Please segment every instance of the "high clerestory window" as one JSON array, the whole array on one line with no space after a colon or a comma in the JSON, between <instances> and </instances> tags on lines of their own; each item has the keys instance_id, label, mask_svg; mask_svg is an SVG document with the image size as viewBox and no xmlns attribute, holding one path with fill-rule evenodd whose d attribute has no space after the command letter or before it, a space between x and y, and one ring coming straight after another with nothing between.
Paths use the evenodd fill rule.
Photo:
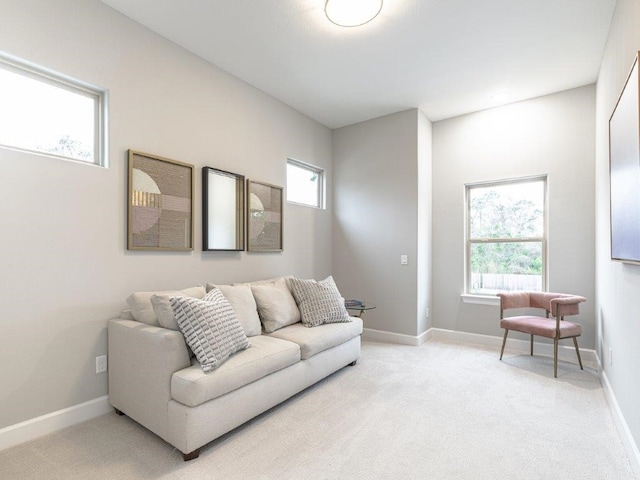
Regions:
<instances>
[{"instance_id":1,"label":"high clerestory window","mask_svg":"<svg viewBox=\"0 0 640 480\"><path fill-rule=\"evenodd\" d=\"M290 202L318 208L324 208L324 169L292 159L287 159L287 201Z\"/></svg>"},{"instance_id":2,"label":"high clerestory window","mask_svg":"<svg viewBox=\"0 0 640 480\"><path fill-rule=\"evenodd\" d=\"M467 224L466 229L466 293L474 295L492 295L499 291L510 291L519 290L546 291L546 252L547 248L546 225L546 176L530 178L466 185Z\"/></svg>"},{"instance_id":3,"label":"high clerestory window","mask_svg":"<svg viewBox=\"0 0 640 480\"><path fill-rule=\"evenodd\" d=\"M0 147L40 154L106 167L106 92L81 82L16 60L0 57Z\"/></svg>"}]
</instances>

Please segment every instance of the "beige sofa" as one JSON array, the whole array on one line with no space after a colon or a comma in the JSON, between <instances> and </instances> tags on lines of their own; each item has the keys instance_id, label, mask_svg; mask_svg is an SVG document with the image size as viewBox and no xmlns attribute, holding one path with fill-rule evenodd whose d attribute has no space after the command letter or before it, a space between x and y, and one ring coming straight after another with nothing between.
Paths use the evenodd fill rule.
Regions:
<instances>
[{"instance_id":1,"label":"beige sofa","mask_svg":"<svg viewBox=\"0 0 640 480\"><path fill-rule=\"evenodd\" d=\"M234 308L249 340L250 347L234 354L212 372L206 373L192 356L179 329L166 328L161 324L162 314L154 316L152 300L160 297L152 292L138 292L127 299L132 311L108 322L109 401L119 414L125 414L150 430L181 451L185 460L196 458L201 447L347 365L354 365L360 354L362 322L358 317L344 323L331 323L309 328L296 320L296 311L282 286L282 279L272 279L245 286L219 286ZM204 292L204 286L189 290L188 295L197 297ZM269 321L278 322L278 316L285 317L281 324L275 325Z\"/></svg>"}]
</instances>

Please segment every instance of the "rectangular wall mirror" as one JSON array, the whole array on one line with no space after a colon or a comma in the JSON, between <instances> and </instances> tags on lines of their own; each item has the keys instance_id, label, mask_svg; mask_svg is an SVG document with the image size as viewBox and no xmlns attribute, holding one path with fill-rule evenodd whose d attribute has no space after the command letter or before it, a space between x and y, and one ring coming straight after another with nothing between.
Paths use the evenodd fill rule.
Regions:
<instances>
[{"instance_id":1,"label":"rectangular wall mirror","mask_svg":"<svg viewBox=\"0 0 640 480\"><path fill-rule=\"evenodd\" d=\"M221 250L232 251L244 251L244 176L204 166L202 170L203 178L203 251Z\"/></svg>"}]
</instances>

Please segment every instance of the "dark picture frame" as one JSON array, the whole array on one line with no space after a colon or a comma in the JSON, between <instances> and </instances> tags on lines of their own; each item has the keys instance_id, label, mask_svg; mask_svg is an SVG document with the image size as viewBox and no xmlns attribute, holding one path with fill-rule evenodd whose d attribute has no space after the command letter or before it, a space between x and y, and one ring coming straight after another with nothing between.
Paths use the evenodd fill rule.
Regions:
<instances>
[{"instance_id":1,"label":"dark picture frame","mask_svg":"<svg viewBox=\"0 0 640 480\"><path fill-rule=\"evenodd\" d=\"M194 184L193 165L133 150L128 150L128 208L127 249L132 250L182 251L193 250L194 223L193 218L193 200Z\"/></svg>"},{"instance_id":2,"label":"dark picture frame","mask_svg":"<svg viewBox=\"0 0 640 480\"><path fill-rule=\"evenodd\" d=\"M635 58L630 72L609 121L610 214L611 259L627 263L640 264L640 89L638 71L638 53Z\"/></svg>"},{"instance_id":3,"label":"dark picture frame","mask_svg":"<svg viewBox=\"0 0 640 480\"><path fill-rule=\"evenodd\" d=\"M283 188L278 186L251 180L247 180L247 249L251 252L283 252Z\"/></svg>"},{"instance_id":4,"label":"dark picture frame","mask_svg":"<svg viewBox=\"0 0 640 480\"><path fill-rule=\"evenodd\" d=\"M210 167L202 167L203 198L203 251L243 251L245 247L245 237L244 220L245 208L244 204L245 196L245 176Z\"/></svg>"}]
</instances>

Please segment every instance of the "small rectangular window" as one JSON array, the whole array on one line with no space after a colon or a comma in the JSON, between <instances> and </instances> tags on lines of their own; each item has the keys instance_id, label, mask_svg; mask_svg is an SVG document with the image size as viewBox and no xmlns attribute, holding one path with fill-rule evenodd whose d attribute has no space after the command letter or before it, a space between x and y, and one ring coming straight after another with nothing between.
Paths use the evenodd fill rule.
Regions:
<instances>
[{"instance_id":1,"label":"small rectangular window","mask_svg":"<svg viewBox=\"0 0 640 480\"><path fill-rule=\"evenodd\" d=\"M287 159L287 201L290 202L320 208L324 208L324 171L317 167L291 159Z\"/></svg>"},{"instance_id":2,"label":"small rectangular window","mask_svg":"<svg viewBox=\"0 0 640 480\"><path fill-rule=\"evenodd\" d=\"M527 290L532 291L546 291L546 176L523 179L471 185L466 185L467 220L466 237L467 248L466 257L466 291L471 294L492 295L499 291Z\"/></svg>"},{"instance_id":3,"label":"small rectangular window","mask_svg":"<svg viewBox=\"0 0 640 480\"><path fill-rule=\"evenodd\" d=\"M20 62L0 57L0 146L8 148L99 165L106 166L105 132L106 124L106 92L78 81L63 77Z\"/></svg>"}]
</instances>

